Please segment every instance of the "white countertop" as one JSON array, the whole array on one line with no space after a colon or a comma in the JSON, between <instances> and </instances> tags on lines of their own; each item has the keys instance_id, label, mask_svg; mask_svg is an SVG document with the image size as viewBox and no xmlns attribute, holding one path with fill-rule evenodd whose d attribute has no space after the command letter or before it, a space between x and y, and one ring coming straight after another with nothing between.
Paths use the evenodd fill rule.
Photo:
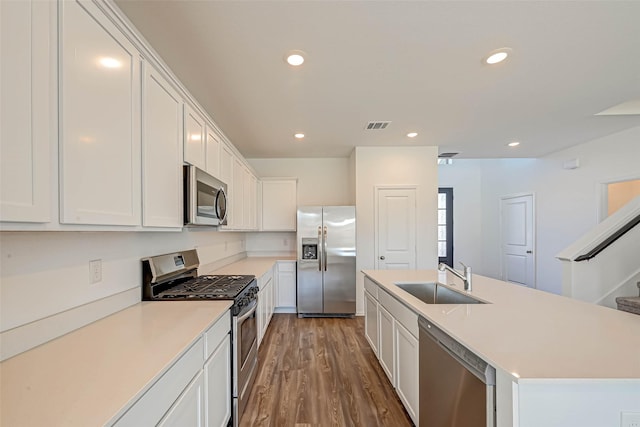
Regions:
<instances>
[{"instance_id":1,"label":"white countertop","mask_svg":"<svg viewBox=\"0 0 640 427\"><path fill-rule=\"evenodd\" d=\"M428 282L453 283L458 290L462 289L461 280L434 270L368 270L362 272L414 311L431 321L495 367L511 374L515 380L524 379L640 379L640 316L595 305L481 276L474 275L472 295L492 304L448 305L426 304L395 285L404 282Z\"/></svg>"},{"instance_id":2,"label":"white countertop","mask_svg":"<svg viewBox=\"0 0 640 427\"><path fill-rule=\"evenodd\" d=\"M12 358L0 363L0 426L94 426L103 425L122 412L128 404L145 392L190 346L207 328L228 311L231 301L173 301L169 302L142 302Z\"/></svg>"},{"instance_id":3,"label":"white countertop","mask_svg":"<svg viewBox=\"0 0 640 427\"><path fill-rule=\"evenodd\" d=\"M253 275L257 278L263 275L278 261L296 261L296 256L279 256L277 257L248 257L236 262L210 272L205 273L208 274L247 275Z\"/></svg>"}]
</instances>

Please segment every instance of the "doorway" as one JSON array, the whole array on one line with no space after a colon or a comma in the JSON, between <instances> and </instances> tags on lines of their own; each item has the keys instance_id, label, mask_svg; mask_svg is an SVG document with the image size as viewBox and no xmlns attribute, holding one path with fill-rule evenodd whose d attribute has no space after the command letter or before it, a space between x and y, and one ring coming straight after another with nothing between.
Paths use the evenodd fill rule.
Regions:
<instances>
[{"instance_id":1,"label":"doorway","mask_svg":"<svg viewBox=\"0 0 640 427\"><path fill-rule=\"evenodd\" d=\"M453 188L447 187L438 188L438 262L443 263L453 268L454 267L453 248Z\"/></svg>"},{"instance_id":2,"label":"doorway","mask_svg":"<svg viewBox=\"0 0 640 427\"><path fill-rule=\"evenodd\" d=\"M417 226L416 221L416 187L376 187L375 215L376 227L375 243L376 269L415 269L417 264L416 235Z\"/></svg>"},{"instance_id":3,"label":"doorway","mask_svg":"<svg viewBox=\"0 0 640 427\"><path fill-rule=\"evenodd\" d=\"M534 254L535 240L534 194L525 194L524 195L508 196L501 197L500 204L501 255L502 280L528 287L535 288L535 258Z\"/></svg>"}]
</instances>

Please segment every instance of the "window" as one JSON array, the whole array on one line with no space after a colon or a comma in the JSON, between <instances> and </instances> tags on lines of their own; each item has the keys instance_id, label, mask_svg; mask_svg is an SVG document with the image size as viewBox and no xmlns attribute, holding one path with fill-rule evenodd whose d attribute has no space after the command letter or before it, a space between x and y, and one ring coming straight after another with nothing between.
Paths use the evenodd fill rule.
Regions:
<instances>
[{"instance_id":1,"label":"window","mask_svg":"<svg viewBox=\"0 0 640 427\"><path fill-rule=\"evenodd\" d=\"M439 261L453 267L453 188L439 188L438 193L438 253Z\"/></svg>"}]
</instances>

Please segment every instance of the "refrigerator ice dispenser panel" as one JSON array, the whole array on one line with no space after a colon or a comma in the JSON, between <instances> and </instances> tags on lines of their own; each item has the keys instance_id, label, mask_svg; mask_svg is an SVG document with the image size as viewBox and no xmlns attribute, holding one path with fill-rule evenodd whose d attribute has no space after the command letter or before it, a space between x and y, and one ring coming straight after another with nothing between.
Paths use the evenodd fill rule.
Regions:
<instances>
[{"instance_id":1,"label":"refrigerator ice dispenser panel","mask_svg":"<svg viewBox=\"0 0 640 427\"><path fill-rule=\"evenodd\" d=\"M318 254L318 238L302 238L302 260L317 260Z\"/></svg>"}]
</instances>

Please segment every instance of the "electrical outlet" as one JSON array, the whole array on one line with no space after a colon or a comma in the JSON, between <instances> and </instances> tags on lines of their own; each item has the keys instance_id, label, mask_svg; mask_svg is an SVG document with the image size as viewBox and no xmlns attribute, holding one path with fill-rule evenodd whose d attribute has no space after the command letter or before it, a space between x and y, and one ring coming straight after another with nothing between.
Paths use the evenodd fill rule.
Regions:
<instances>
[{"instance_id":1,"label":"electrical outlet","mask_svg":"<svg viewBox=\"0 0 640 427\"><path fill-rule=\"evenodd\" d=\"M96 260L90 260L89 265L90 276L89 278L90 284L98 283L102 281L102 259Z\"/></svg>"},{"instance_id":2,"label":"electrical outlet","mask_svg":"<svg viewBox=\"0 0 640 427\"><path fill-rule=\"evenodd\" d=\"M640 413L628 412L622 412L621 415L621 427L640 427Z\"/></svg>"}]
</instances>

